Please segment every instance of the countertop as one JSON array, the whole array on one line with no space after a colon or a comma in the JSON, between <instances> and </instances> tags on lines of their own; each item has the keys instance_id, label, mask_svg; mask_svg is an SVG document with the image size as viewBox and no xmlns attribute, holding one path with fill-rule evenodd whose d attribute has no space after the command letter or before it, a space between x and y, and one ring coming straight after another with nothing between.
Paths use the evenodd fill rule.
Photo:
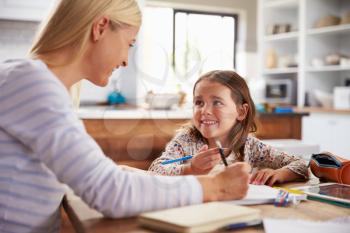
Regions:
<instances>
[{"instance_id":1,"label":"countertop","mask_svg":"<svg viewBox=\"0 0 350 233\"><path fill-rule=\"evenodd\" d=\"M301 108L294 108L293 110L296 112L302 112L315 113L319 113L336 114L350 114L350 109L338 109L330 108L312 107L303 107Z\"/></svg>"},{"instance_id":2,"label":"countertop","mask_svg":"<svg viewBox=\"0 0 350 233\"><path fill-rule=\"evenodd\" d=\"M192 119L192 108L175 108L167 110L150 109L142 108L143 107L135 108L121 108L113 106L84 106L79 108L78 112L78 116L82 119ZM271 116L304 116L309 114L305 111L303 112L299 111L294 113L257 113L258 116L268 117Z\"/></svg>"},{"instance_id":3,"label":"countertop","mask_svg":"<svg viewBox=\"0 0 350 233\"><path fill-rule=\"evenodd\" d=\"M121 108L110 106L90 106L88 107L80 107L78 111L78 116L82 119L190 119L192 116L192 109L184 109L178 108L166 110L162 110L139 108Z\"/></svg>"}]
</instances>

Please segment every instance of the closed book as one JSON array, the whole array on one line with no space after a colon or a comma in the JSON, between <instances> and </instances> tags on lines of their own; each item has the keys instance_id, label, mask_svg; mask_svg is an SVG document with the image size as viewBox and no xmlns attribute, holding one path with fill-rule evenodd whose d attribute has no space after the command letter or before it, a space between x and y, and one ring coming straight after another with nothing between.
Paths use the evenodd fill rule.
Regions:
<instances>
[{"instance_id":1,"label":"closed book","mask_svg":"<svg viewBox=\"0 0 350 233\"><path fill-rule=\"evenodd\" d=\"M139 216L138 220L141 226L165 232L186 233L209 232L217 230L234 223L243 223L261 219L260 214L260 210L252 208L221 202L211 202L207 203L176 208L144 213Z\"/></svg>"}]
</instances>

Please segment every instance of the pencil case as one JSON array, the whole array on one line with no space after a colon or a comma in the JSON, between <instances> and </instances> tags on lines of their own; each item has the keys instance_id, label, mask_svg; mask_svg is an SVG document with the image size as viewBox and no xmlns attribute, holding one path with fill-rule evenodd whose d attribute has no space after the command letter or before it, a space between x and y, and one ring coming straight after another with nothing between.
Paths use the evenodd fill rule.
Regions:
<instances>
[{"instance_id":1,"label":"pencil case","mask_svg":"<svg viewBox=\"0 0 350 233\"><path fill-rule=\"evenodd\" d=\"M350 160L345 159L339 156L333 154L329 152L324 152L312 155L310 161L309 165L312 173L317 177L323 180L339 183L350 184Z\"/></svg>"}]
</instances>

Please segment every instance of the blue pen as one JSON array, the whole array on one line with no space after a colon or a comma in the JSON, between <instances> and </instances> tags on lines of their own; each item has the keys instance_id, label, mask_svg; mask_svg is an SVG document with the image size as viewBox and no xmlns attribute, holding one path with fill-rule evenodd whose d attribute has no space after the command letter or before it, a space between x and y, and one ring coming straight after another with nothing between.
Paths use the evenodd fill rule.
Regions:
<instances>
[{"instance_id":1,"label":"blue pen","mask_svg":"<svg viewBox=\"0 0 350 233\"><path fill-rule=\"evenodd\" d=\"M260 220L251 220L253 221L243 222L242 222L230 224L222 228L223 230L228 231L240 229L252 226L257 226L262 224L262 221Z\"/></svg>"},{"instance_id":2,"label":"blue pen","mask_svg":"<svg viewBox=\"0 0 350 233\"><path fill-rule=\"evenodd\" d=\"M191 159L193 157L192 155L189 155L185 156L181 158L171 160L167 160L160 163L163 165L169 164L177 162L184 161Z\"/></svg>"}]
</instances>

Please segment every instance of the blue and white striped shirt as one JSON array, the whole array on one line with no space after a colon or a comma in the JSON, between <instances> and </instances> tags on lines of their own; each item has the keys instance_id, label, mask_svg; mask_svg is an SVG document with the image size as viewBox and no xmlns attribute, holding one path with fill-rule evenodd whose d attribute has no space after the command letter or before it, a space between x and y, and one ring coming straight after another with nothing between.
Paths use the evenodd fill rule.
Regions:
<instances>
[{"instance_id":1,"label":"blue and white striped shirt","mask_svg":"<svg viewBox=\"0 0 350 233\"><path fill-rule=\"evenodd\" d=\"M0 64L0 232L7 233L22 232L58 232L60 223L59 206L65 191L65 183L90 206L110 217L123 217L136 215L141 212L152 210L198 203L202 202L202 188L194 176L178 177L149 176L121 170L114 162L105 156L97 144L86 132L83 125L74 112L68 92L64 86L42 61L38 60L23 59L10 61Z\"/></svg>"}]
</instances>

